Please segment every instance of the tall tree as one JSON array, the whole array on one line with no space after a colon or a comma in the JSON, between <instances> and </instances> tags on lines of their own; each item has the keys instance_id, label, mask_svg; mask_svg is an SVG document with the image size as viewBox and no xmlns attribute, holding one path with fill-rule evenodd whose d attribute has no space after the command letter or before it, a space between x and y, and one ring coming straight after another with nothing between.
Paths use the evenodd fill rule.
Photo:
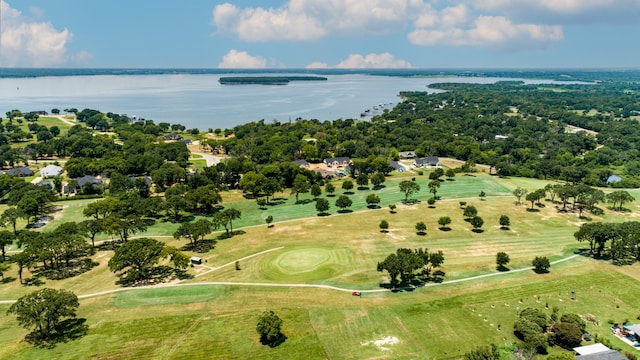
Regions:
<instances>
[{"instance_id":1,"label":"tall tree","mask_svg":"<svg viewBox=\"0 0 640 360\"><path fill-rule=\"evenodd\" d=\"M256 330L260 336L260 340L262 344L268 345L272 347L276 346L282 343L286 338L283 334L281 330L283 322L281 318L274 312L270 310L262 313L260 317L256 326Z\"/></svg>"},{"instance_id":2,"label":"tall tree","mask_svg":"<svg viewBox=\"0 0 640 360\"><path fill-rule=\"evenodd\" d=\"M421 190L420 189L420 185L413 181L408 180L404 180L399 183L399 187L401 192L404 193L405 197L404 202L408 202L410 197L415 193L416 193Z\"/></svg>"},{"instance_id":3,"label":"tall tree","mask_svg":"<svg viewBox=\"0 0 640 360\"><path fill-rule=\"evenodd\" d=\"M298 202L299 198L299 194L309 192L310 186L309 181L307 177L301 174L297 174L295 178L293 184L291 192L296 195L296 203Z\"/></svg>"},{"instance_id":4,"label":"tall tree","mask_svg":"<svg viewBox=\"0 0 640 360\"><path fill-rule=\"evenodd\" d=\"M159 260L161 254L164 247L163 243L151 238L138 238L125 243L115 251L114 256L109 260L108 265L112 272L120 272L119 276L129 281L143 280L148 279L154 266Z\"/></svg>"},{"instance_id":5,"label":"tall tree","mask_svg":"<svg viewBox=\"0 0 640 360\"><path fill-rule=\"evenodd\" d=\"M517 199L517 204L520 205L522 196L525 196L528 192L528 191L520 187L515 188L512 193Z\"/></svg>"},{"instance_id":6,"label":"tall tree","mask_svg":"<svg viewBox=\"0 0 640 360\"><path fill-rule=\"evenodd\" d=\"M436 199L437 199L437 193L439 186L440 188L441 182L438 180L433 180L428 183L429 190L432 194L433 192L433 198Z\"/></svg>"},{"instance_id":7,"label":"tall tree","mask_svg":"<svg viewBox=\"0 0 640 360\"><path fill-rule=\"evenodd\" d=\"M77 309L79 306L78 297L73 293L66 290L60 290L44 288L21 297L8 309L7 314L12 314L16 315L19 324L28 329L34 328L39 337L49 339L52 333L63 318L75 318Z\"/></svg>"}]
</instances>

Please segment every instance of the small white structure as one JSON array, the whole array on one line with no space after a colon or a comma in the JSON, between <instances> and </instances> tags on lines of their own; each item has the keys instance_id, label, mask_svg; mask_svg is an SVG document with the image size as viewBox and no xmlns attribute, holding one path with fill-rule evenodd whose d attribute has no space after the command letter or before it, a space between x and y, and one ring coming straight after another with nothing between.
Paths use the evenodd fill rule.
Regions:
<instances>
[{"instance_id":1,"label":"small white structure","mask_svg":"<svg viewBox=\"0 0 640 360\"><path fill-rule=\"evenodd\" d=\"M192 256L190 259L191 263L194 264L202 264L202 259L200 257Z\"/></svg>"},{"instance_id":2,"label":"small white structure","mask_svg":"<svg viewBox=\"0 0 640 360\"><path fill-rule=\"evenodd\" d=\"M40 175L44 178L50 178L57 177L61 175L63 171L63 168L59 166L55 165L48 165L40 171Z\"/></svg>"}]
</instances>

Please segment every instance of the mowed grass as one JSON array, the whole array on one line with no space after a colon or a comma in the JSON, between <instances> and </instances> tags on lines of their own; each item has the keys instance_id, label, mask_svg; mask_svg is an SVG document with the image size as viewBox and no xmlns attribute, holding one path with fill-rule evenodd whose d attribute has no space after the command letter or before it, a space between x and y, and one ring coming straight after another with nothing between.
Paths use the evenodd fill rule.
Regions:
<instances>
[{"instance_id":1,"label":"mowed grass","mask_svg":"<svg viewBox=\"0 0 640 360\"><path fill-rule=\"evenodd\" d=\"M361 298L345 293L322 289L269 288L226 286L198 286L168 290L163 288L139 290L82 300L79 316L87 319L88 334L77 340L59 344L53 349L38 348L21 341L26 331L18 329L13 318L0 317L0 357L8 359L79 359L94 358L109 359L132 358L148 359L211 358L238 359L253 358L334 359L358 359L381 358L408 359L422 358L431 359L456 358L479 344L515 342L512 326L519 310L528 307L540 308L550 313L551 307L558 306L561 313L572 312L582 315L592 314L600 320L599 324L588 324L587 331L609 339L623 349L625 345L609 333L607 320L621 321L638 315L637 300L640 290L635 280L618 272L616 267L586 259L559 268L546 275L529 273L493 281L420 288L411 293L386 293L382 297L365 295ZM279 347L269 348L259 343L255 327L259 314L266 309L274 310L284 321L283 330L288 339ZM377 346L373 341L397 338L398 343ZM575 300L571 299L570 290L575 290ZM6 310L7 305L1 305L0 311Z\"/></svg>"},{"instance_id":2,"label":"mowed grass","mask_svg":"<svg viewBox=\"0 0 640 360\"><path fill-rule=\"evenodd\" d=\"M376 191L383 200L382 209L367 210L363 200L370 191L354 190L354 213L337 214L333 206L329 216L316 217L314 203L294 204L293 197L262 212L253 201L244 200L239 192L223 194L225 206L243 209L243 218L233 224L243 232L228 239L218 239L213 251L200 255L205 261L204 266L192 269L197 274L265 250L285 247L240 262L240 271L231 265L187 281L190 286L136 289L82 299L79 316L87 319L89 333L80 339L59 344L53 349L36 348L22 341L25 334L12 317L0 317L0 358L32 359L209 358L237 359L252 358L357 359L374 358L412 359L419 358L456 358L479 344L515 342L512 326L518 311L528 306L558 308L562 311L593 315L600 319L599 325L590 324L588 330L618 342L608 330L607 320L635 319L640 314L636 303L640 293L640 265L620 268L582 257L552 266L550 274L539 275L529 271L504 273L490 278L419 288L412 292L363 293L362 297L328 289L280 287L216 286L194 283L209 281L227 281L334 285L352 289L379 289L379 282L389 280L385 274L376 271L376 263L400 247L443 250L445 281L483 274L495 274L495 253L505 250L511 257L510 269L528 267L533 256L547 255L551 260L563 258L586 246L575 241L573 234L584 221L575 214L560 214L551 202L531 213L526 204L516 205L509 191L520 183L538 189L548 182L499 178L480 175L444 183L438 193L443 197L432 209L424 201L431 196L426 188L427 176L415 178L423 188L418 197L422 203L398 206L398 212L392 215L386 205L403 200L397 184L402 178L388 179L386 188ZM82 276L58 282L48 282L44 285L73 290L78 295L117 288L114 275L105 266L112 253L105 250L95 255L100 265ZM285 321L283 330L288 340L277 348L260 345L254 326L262 310L274 310ZM485 221L484 232L475 234L462 215L459 199L475 206ZM92 200L70 201L57 218L81 221L82 207ZM593 217L592 221L624 221L636 218L638 208L634 203L629 206L633 211L619 214L606 209L603 217ZM3 299L12 299L35 288L18 286L16 281L3 285ZM177 223L158 223L147 231L169 236ZM501 231L497 221L503 213L511 217L511 229ZM438 217L451 216L450 231L438 230ZM415 222L427 223L427 236L416 235ZM276 225L268 229L262 218L273 213ZM390 223L389 233L381 233L377 225L384 219ZM168 245L181 246L185 242L161 237ZM485 201L476 197L481 190L490 195ZM386 339L399 340L397 344L374 343ZM570 291L575 290L576 300L571 300ZM6 311L8 305L0 305L0 311ZM307 193L299 198L311 199Z\"/></svg>"}]
</instances>

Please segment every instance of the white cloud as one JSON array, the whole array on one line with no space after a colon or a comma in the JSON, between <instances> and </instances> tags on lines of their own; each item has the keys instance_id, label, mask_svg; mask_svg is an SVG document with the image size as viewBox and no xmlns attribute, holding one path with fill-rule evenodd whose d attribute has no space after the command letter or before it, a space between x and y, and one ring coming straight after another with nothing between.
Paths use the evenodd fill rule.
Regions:
<instances>
[{"instance_id":1,"label":"white cloud","mask_svg":"<svg viewBox=\"0 0 640 360\"><path fill-rule=\"evenodd\" d=\"M408 19L413 19L427 6L423 0L325 0L321 1L313 0L291 0L277 8L240 8L228 3L216 6L213 11L213 21L219 32L236 34L242 41L305 40L314 40L333 34L386 34L394 31L401 31L407 23Z\"/></svg>"},{"instance_id":2,"label":"white cloud","mask_svg":"<svg viewBox=\"0 0 640 360\"><path fill-rule=\"evenodd\" d=\"M311 69L324 69L329 68L329 65L327 63L321 62L313 62L306 66L306 68Z\"/></svg>"},{"instance_id":3,"label":"white cloud","mask_svg":"<svg viewBox=\"0 0 640 360\"><path fill-rule=\"evenodd\" d=\"M0 10L1 18L0 23L2 27L0 34L2 51L0 51L0 61L3 66L12 67L18 66L23 67L36 67L68 65L77 61L83 61L91 57L86 53L71 55L67 54L67 46L72 38L72 34L68 29L58 30L49 22L39 22L33 21L22 15L20 11L11 7L7 2L0 0Z\"/></svg>"},{"instance_id":4,"label":"white cloud","mask_svg":"<svg viewBox=\"0 0 640 360\"><path fill-rule=\"evenodd\" d=\"M549 42L560 41L563 37L563 32L561 26L553 26L530 24L515 24L505 17L480 16L475 21L472 27L466 28L457 27L432 29L428 28L417 29L408 35L410 41L417 45L443 45L466 46L493 46L519 48L539 47Z\"/></svg>"},{"instance_id":5,"label":"white cloud","mask_svg":"<svg viewBox=\"0 0 640 360\"><path fill-rule=\"evenodd\" d=\"M358 54L351 54L344 60L334 66L329 66L328 64L320 62L315 62L307 65L307 68L341 68L345 69L366 68L410 68L413 66L408 62L400 59L396 59L392 54L387 52L379 54L371 53L365 56Z\"/></svg>"},{"instance_id":6,"label":"white cloud","mask_svg":"<svg viewBox=\"0 0 640 360\"><path fill-rule=\"evenodd\" d=\"M466 2L480 10L497 12L510 17L530 21L536 21L548 23L553 22L566 24L585 23L618 23L626 21L636 21L640 15L640 0L467 0Z\"/></svg>"},{"instance_id":7,"label":"white cloud","mask_svg":"<svg viewBox=\"0 0 640 360\"><path fill-rule=\"evenodd\" d=\"M218 68L234 68L238 69L259 68L265 68L267 63L266 59L262 57L258 56L252 56L245 51L238 51L232 48L227 54L223 56L222 61L218 64Z\"/></svg>"}]
</instances>

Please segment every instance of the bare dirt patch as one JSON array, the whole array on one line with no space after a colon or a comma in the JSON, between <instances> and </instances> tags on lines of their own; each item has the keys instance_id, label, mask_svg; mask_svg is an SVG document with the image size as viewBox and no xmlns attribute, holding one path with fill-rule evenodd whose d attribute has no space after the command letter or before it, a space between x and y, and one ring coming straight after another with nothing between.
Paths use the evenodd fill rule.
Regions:
<instances>
[{"instance_id":1,"label":"bare dirt patch","mask_svg":"<svg viewBox=\"0 0 640 360\"><path fill-rule=\"evenodd\" d=\"M393 336L386 336L381 339L372 341L369 341L361 343L362 346L367 346L372 344L374 345L379 349L383 351L387 351L391 349L386 346L392 345L396 345L400 342L398 338Z\"/></svg>"}]
</instances>

